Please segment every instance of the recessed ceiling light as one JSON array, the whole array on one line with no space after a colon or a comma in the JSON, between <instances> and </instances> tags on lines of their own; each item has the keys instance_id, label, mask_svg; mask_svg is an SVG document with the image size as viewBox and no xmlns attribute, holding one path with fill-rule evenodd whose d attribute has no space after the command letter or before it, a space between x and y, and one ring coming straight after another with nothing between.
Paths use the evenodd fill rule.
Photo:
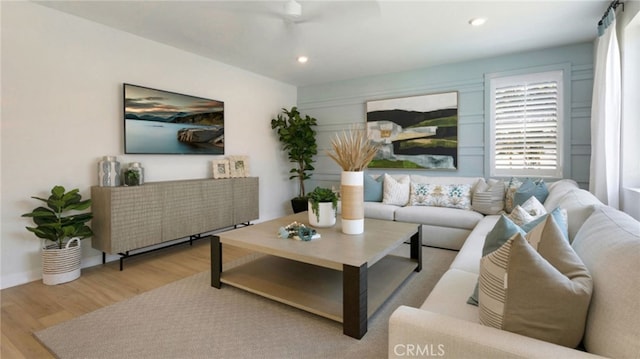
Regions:
<instances>
[{"instance_id":1,"label":"recessed ceiling light","mask_svg":"<svg viewBox=\"0 0 640 359\"><path fill-rule=\"evenodd\" d=\"M480 26L486 23L487 19L485 18L473 18L469 20L469 24L473 26Z\"/></svg>"},{"instance_id":2,"label":"recessed ceiling light","mask_svg":"<svg viewBox=\"0 0 640 359\"><path fill-rule=\"evenodd\" d=\"M300 63L304 63L308 62L308 57L304 56L299 56L297 59L298 62Z\"/></svg>"}]
</instances>

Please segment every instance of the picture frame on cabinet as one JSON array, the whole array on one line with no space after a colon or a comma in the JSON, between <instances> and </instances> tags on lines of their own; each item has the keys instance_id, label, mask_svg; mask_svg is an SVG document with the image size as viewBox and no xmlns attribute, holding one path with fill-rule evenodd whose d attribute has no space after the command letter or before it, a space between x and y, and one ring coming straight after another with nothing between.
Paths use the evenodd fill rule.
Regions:
<instances>
[{"instance_id":1,"label":"picture frame on cabinet","mask_svg":"<svg viewBox=\"0 0 640 359\"><path fill-rule=\"evenodd\" d=\"M228 159L229 159L230 171L231 177L249 177L249 162L247 156L229 156Z\"/></svg>"},{"instance_id":2,"label":"picture frame on cabinet","mask_svg":"<svg viewBox=\"0 0 640 359\"><path fill-rule=\"evenodd\" d=\"M227 159L221 159L219 160L212 160L212 164L213 178L216 179L225 178L229 178L231 177L230 168L230 161Z\"/></svg>"}]
</instances>

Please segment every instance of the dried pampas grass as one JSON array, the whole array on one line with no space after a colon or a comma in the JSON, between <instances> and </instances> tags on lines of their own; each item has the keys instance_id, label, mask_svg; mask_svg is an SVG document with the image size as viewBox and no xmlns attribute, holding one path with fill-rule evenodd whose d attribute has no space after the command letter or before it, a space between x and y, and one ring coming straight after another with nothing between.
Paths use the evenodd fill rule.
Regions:
<instances>
[{"instance_id":1,"label":"dried pampas grass","mask_svg":"<svg viewBox=\"0 0 640 359\"><path fill-rule=\"evenodd\" d=\"M336 134L331 141L331 145L333 152L327 151L327 155L333 159L341 167L343 171L363 171L375 156L380 146L369 141L365 131L356 127L352 127L349 131L344 131L340 134Z\"/></svg>"}]
</instances>

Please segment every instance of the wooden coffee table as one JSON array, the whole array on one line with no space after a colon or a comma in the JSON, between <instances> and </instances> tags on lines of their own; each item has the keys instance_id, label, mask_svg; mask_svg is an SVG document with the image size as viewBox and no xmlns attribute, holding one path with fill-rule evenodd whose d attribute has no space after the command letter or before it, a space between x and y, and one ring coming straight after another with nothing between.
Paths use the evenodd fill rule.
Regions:
<instances>
[{"instance_id":1,"label":"wooden coffee table","mask_svg":"<svg viewBox=\"0 0 640 359\"><path fill-rule=\"evenodd\" d=\"M295 221L308 224L308 214L305 212L214 235L211 244L211 286L218 288L224 283L328 318L343 323L343 333L360 340L367 331L367 320L405 280L411 273L422 269L422 243L421 226L416 224L370 219L365 219L365 232L360 235L348 235L341 233L341 223L339 217L334 227L317 229L322 238L307 242L290 239L283 239L278 236L278 229ZM259 254L256 258L222 272L222 244L248 249ZM395 255L391 252L401 250L405 241L411 241L406 255Z\"/></svg>"}]
</instances>

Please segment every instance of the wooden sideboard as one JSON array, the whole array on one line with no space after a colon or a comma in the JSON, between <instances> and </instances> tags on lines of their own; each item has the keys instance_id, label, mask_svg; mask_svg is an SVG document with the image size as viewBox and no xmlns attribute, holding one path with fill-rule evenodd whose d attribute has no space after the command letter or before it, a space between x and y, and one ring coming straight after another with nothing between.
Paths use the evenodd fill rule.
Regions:
<instances>
[{"instance_id":1,"label":"wooden sideboard","mask_svg":"<svg viewBox=\"0 0 640 359\"><path fill-rule=\"evenodd\" d=\"M92 238L92 247L105 253L129 256L130 251L182 238L197 236L203 233L248 222L259 218L259 180L256 176L243 178L186 180L159 182L148 182L140 186L118 187L105 187L95 186L91 188L93 220L92 227L94 234Z\"/></svg>"}]
</instances>

